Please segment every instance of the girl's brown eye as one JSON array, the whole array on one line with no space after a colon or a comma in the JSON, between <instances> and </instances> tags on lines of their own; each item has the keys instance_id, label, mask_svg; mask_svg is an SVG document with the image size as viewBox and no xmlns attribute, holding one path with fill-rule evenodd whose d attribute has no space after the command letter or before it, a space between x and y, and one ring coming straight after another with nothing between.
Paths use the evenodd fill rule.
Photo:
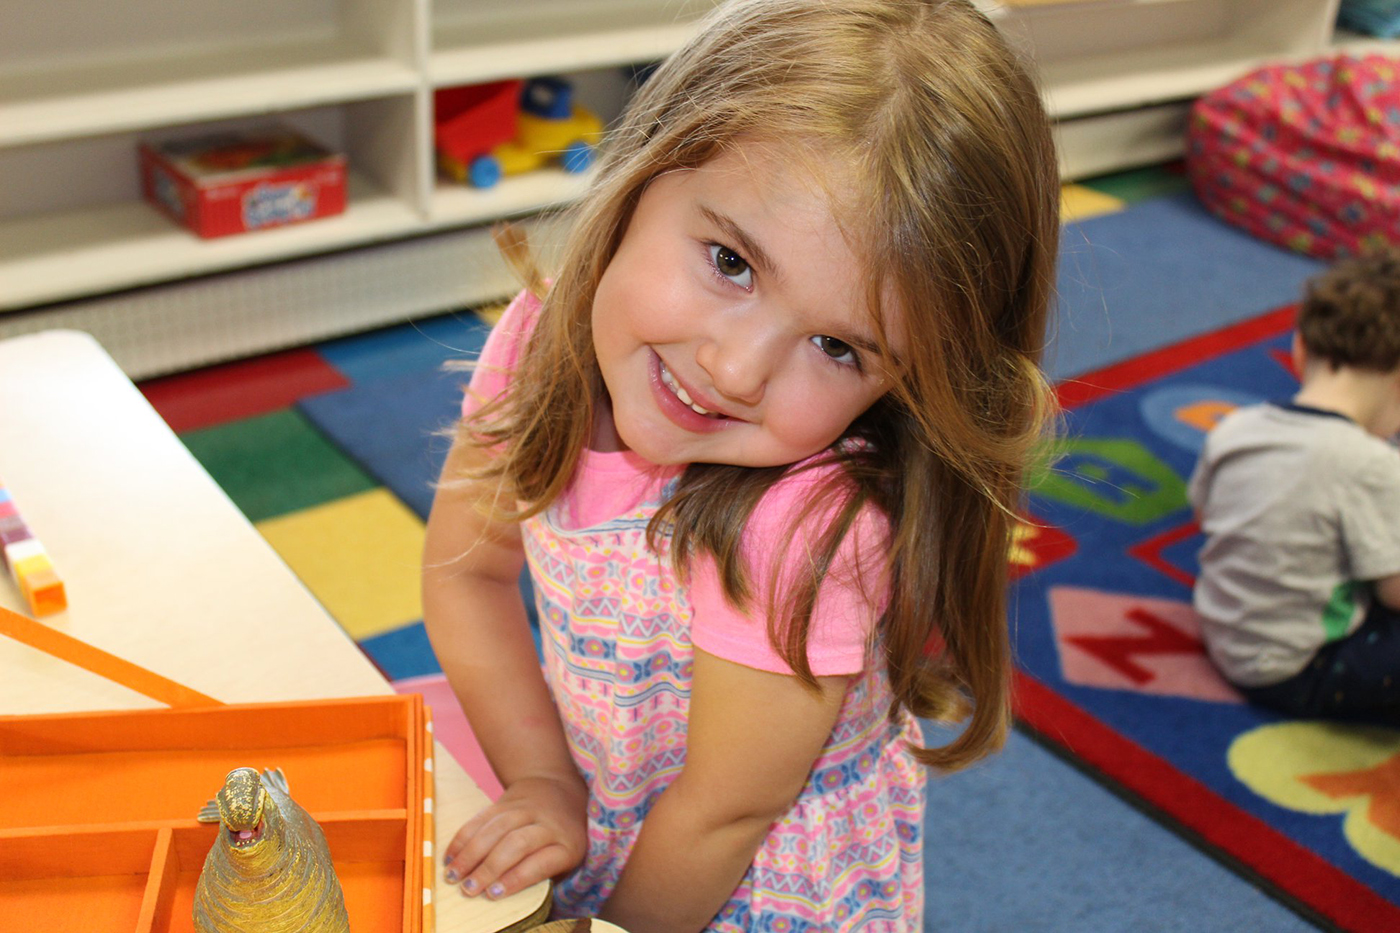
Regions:
<instances>
[{"instance_id":1,"label":"girl's brown eye","mask_svg":"<svg viewBox=\"0 0 1400 933\"><path fill-rule=\"evenodd\" d=\"M710 249L712 260L717 271L724 276L731 278L737 278L746 274L749 270L749 266L745 259L732 249L715 243Z\"/></svg>"},{"instance_id":2,"label":"girl's brown eye","mask_svg":"<svg viewBox=\"0 0 1400 933\"><path fill-rule=\"evenodd\" d=\"M818 335L810 338L812 343L834 364L850 367L859 372L863 372L863 361L851 345L839 339L824 335Z\"/></svg>"}]
</instances>

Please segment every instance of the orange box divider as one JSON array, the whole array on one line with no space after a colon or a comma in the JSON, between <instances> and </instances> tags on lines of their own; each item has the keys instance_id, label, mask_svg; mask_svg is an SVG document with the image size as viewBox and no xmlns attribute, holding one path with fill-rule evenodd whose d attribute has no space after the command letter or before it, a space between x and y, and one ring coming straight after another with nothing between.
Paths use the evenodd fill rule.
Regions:
<instances>
[{"instance_id":1,"label":"orange box divider","mask_svg":"<svg viewBox=\"0 0 1400 933\"><path fill-rule=\"evenodd\" d=\"M141 910L136 929L143 931L169 928L179 869L172 828L166 827L159 830Z\"/></svg>"}]
</instances>

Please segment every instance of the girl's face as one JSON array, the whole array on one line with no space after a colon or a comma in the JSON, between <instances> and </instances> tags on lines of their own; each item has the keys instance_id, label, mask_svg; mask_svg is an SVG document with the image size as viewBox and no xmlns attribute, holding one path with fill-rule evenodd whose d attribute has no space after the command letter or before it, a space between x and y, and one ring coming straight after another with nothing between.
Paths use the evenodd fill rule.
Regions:
<instances>
[{"instance_id":1,"label":"girl's face","mask_svg":"<svg viewBox=\"0 0 1400 933\"><path fill-rule=\"evenodd\" d=\"M859 262L841 234L822 189L784 163L780 151L751 144L718 156L696 169L671 172L654 179L642 195L618 248L600 282L592 308L593 340L610 403L599 406L591 445L598 450L629 449L657 464L715 463L753 467L787 465L826 449L888 388L877 352ZM897 329L886 324L898 356Z\"/></svg>"}]
</instances>

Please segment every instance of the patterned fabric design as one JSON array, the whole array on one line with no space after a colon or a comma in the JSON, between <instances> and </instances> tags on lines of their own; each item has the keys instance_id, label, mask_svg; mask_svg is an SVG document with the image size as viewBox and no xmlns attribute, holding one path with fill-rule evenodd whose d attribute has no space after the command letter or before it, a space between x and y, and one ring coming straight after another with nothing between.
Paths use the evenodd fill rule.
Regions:
<instances>
[{"instance_id":1,"label":"patterned fabric design","mask_svg":"<svg viewBox=\"0 0 1400 933\"><path fill-rule=\"evenodd\" d=\"M667 561L646 548L645 528L665 492L660 488L650 500L627 515L588 529L566 530L558 505L524 524L525 549L535 583L547 673L576 762L590 785L589 848L583 865L556 887L556 903L565 916L595 913L614 888L647 811L684 766L693 649L689 635L692 610ZM922 822L925 776L902 742L921 740L913 717L888 720L889 688L882 668L855 677L834 729L796 803L771 829L739 887L708 928L719 933L746 931L862 931L866 933L912 933L922 929Z\"/></svg>"},{"instance_id":2,"label":"patterned fabric design","mask_svg":"<svg viewBox=\"0 0 1400 933\"><path fill-rule=\"evenodd\" d=\"M1352 56L1264 68L1197 100L1189 125L1187 165L1197 194L1213 213L1265 240L1316 257L1331 259L1400 241L1400 94L1396 63L1382 55Z\"/></svg>"}]
</instances>

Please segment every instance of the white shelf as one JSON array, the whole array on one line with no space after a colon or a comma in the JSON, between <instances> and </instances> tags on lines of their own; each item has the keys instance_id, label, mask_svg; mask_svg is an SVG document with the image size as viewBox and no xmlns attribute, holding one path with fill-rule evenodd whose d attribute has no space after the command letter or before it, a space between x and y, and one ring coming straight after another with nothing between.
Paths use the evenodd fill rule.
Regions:
<instances>
[{"instance_id":1,"label":"white shelf","mask_svg":"<svg viewBox=\"0 0 1400 933\"><path fill-rule=\"evenodd\" d=\"M1190 99L1229 82L1261 64L1325 53L1331 38L1338 0L1086 0L1079 2L996 7L997 24L1037 67L1052 117L1062 120Z\"/></svg>"},{"instance_id":2,"label":"white shelf","mask_svg":"<svg viewBox=\"0 0 1400 933\"><path fill-rule=\"evenodd\" d=\"M276 229L206 240L175 224L143 201L0 221L0 308L10 309L217 272L394 239L420 231L422 218L407 205L352 171L349 180L349 200L345 214Z\"/></svg>"},{"instance_id":3,"label":"white shelf","mask_svg":"<svg viewBox=\"0 0 1400 933\"><path fill-rule=\"evenodd\" d=\"M0 146L15 146L244 115L277 113L307 107L415 91L421 79L413 69L392 59L362 51L343 37L294 42L241 45L143 58L0 73Z\"/></svg>"},{"instance_id":4,"label":"white shelf","mask_svg":"<svg viewBox=\"0 0 1400 933\"><path fill-rule=\"evenodd\" d=\"M678 48L693 32L699 19L716 5L715 0L650 0L574 0L570 4L524 0L507 6L502 4L489 13L476 4L453 17L449 3L435 21L430 66L431 83L439 87L542 74L582 70L658 60Z\"/></svg>"},{"instance_id":5,"label":"white shelf","mask_svg":"<svg viewBox=\"0 0 1400 933\"><path fill-rule=\"evenodd\" d=\"M1197 97L1279 57L1275 54L1262 53L1237 40L1173 45L1079 57L1045 64L1041 69L1049 110L1056 120L1147 106Z\"/></svg>"},{"instance_id":6,"label":"white shelf","mask_svg":"<svg viewBox=\"0 0 1400 933\"><path fill-rule=\"evenodd\" d=\"M1355 55L1380 54L1400 58L1400 40L1386 39L1345 30L1338 30L1333 43L1336 50Z\"/></svg>"},{"instance_id":7,"label":"white shelf","mask_svg":"<svg viewBox=\"0 0 1400 933\"><path fill-rule=\"evenodd\" d=\"M565 205L581 196L594 175L594 171L572 174L557 168L545 168L524 174L507 177L490 189L476 189L463 185L440 181L435 188L428 223L435 228L487 224L497 219L521 216Z\"/></svg>"},{"instance_id":8,"label":"white shelf","mask_svg":"<svg viewBox=\"0 0 1400 933\"><path fill-rule=\"evenodd\" d=\"M1056 124L1055 135L1062 179L1068 181L1134 167L1164 162L1181 156L1185 149L1186 127L1190 109L1190 102L1176 102L1063 121Z\"/></svg>"}]
</instances>

